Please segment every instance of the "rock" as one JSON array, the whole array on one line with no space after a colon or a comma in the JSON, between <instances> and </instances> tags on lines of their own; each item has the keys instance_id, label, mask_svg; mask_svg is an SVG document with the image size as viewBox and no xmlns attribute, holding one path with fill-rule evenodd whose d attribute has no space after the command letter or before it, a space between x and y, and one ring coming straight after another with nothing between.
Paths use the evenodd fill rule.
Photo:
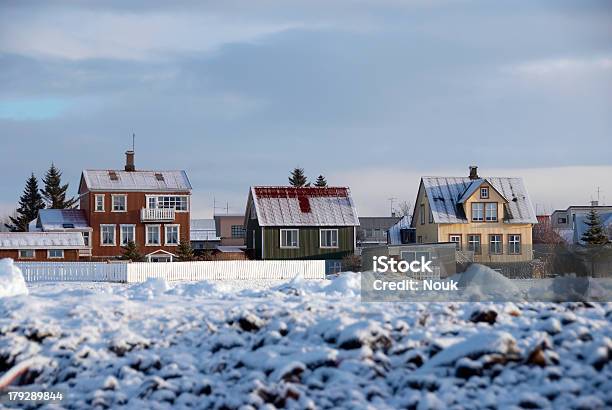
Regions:
<instances>
[{"instance_id":1,"label":"rock","mask_svg":"<svg viewBox=\"0 0 612 410\"><path fill-rule=\"evenodd\" d=\"M264 324L263 320L253 314L249 312L242 316L238 320L238 324L240 328L244 331L251 332L255 332L262 328Z\"/></svg>"},{"instance_id":2,"label":"rock","mask_svg":"<svg viewBox=\"0 0 612 410\"><path fill-rule=\"evenodd\" d=\"M468 379L474 376L478 376L482 375L482 365L480 362L472 360L468 358L464 358L457 361L455 371L455 376L459 378Z\"/></svg>"},{"instance_id":3,"label":"rock","mask_svg":"<svg viewBox=\"0 0 612 410\"><path fill-rule=\"evenodd\" d=\"M484 309L482 310L475 310L470 316L470 321L474 323L484 322L493 325L496 321L498 315L496 311L491 309Z\"/></svg>"}]
</instances>

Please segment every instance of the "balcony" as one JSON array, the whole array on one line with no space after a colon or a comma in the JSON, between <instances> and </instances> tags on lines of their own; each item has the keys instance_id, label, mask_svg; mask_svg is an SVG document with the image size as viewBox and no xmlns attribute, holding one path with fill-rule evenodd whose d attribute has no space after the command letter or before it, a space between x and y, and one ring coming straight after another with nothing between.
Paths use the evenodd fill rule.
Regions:
<instances>
[{"instance_id":1,"label":"balcony","mask_svg":"<svg viewBox=\"0 0 612 410\"><path fill-rule=\"evenodd\" d=\"M175 209L171 208L165 208L161 209L155 208L141 208L141 222L161 222L174 221L175 217Z\"/></svg>"}]
</instances>

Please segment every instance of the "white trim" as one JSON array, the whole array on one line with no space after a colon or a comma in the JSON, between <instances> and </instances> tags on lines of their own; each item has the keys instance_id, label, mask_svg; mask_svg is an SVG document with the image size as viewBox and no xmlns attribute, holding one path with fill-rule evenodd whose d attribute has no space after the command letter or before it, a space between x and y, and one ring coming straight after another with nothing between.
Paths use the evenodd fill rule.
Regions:
<instances>
[{"instance_id":1,"label":"white trim","mask_svg":"<svg viewBox=\"0 0 612 410\"><path fill-rule=\"evenodd\" d=\"M180 210L173 208L176 213L186 213L190 212L191 204L191 194L149 194L145 196L145 206L147 209L151 209L149 206L149 198L156 198L155 203L155 209L163 209L158 207L159 202L158 197L187 197L186 205L187 203L187 210ZM170 209L168 208L162 208L165 209Z\"/></svg>"},{"instance_id":2,"label":"white trim","mask_svg":"<svg viewBox=\"0 0 612 410\"><path fill-rule=\"evenodd\" d=\"M145 246L162 246L162 240L161 236L162 232L160 224L146 224L145 227ZM158 234L159 239L159 243L150 243L149 240L149 227L157 227L159 235Z\"/></svg>"},{"instance_id":3,"label":"white trim","mask_svg":"<svg viewBox=\"0 0 612 410\"><path fill-rule=\"evenodd\" d=\"M111 194L111 212L118 213L125 213L127 212L128 200L128 195L126 194ZM115 210L114 197L124 197L125 199L124 208L126 209L122 210Z\"/></svg>"},{"instance_id":4,"label":"white trim","mask_svg":"<svg viewBox=\"0 0 612 410\"><path fill-rule=\"evenodd\" d=\"M319 229L319 247L322 249L338 249L339 247L339 230L336 228L323 228ZM336 245L334 246L323 246L322 242L323 236L323 231L335 231L336 233Z\"/></svg>"},{"instance_id":5,"label":"white trim","mask_svg":"<svg viewBox=\"0 0 612 410\"><path fill-rule=\"evenodd\" d=\"M34 249L19 249L18 252L18 259L21 260L31 260L36 258L36 250ZM32 256L30 257L22 257L21 254L22 251L32 251Z\"/></svg>"},{"instance_id":6,"label":"white trim","mask_svg":"<svg viewBox=\"0 0 612 410\"><path fill-rule=\"evenodd\" d=\"M481 186L480 189L480 199L489 199L490 195L489 191L489 187L487 186ZM483 190L487 191L486 192L486 196L483 196Z\"/></svg>"},{"instance_id":7,"label":"white trim","mask_svg":"<svg viewBox=\"0 0 612 410\"><path fill-rule=\"evenodd\" d=\"M105 194L94 194L94 212L96 212L100 213L105 212ZM98 210L97 203L99 197L103 198L102 199L102 209L100 210Z\"/></svg>"},{"instance_id":8,"label":"white trim","mask_svg":"<svg viewBox=\"0 0 612 410\"><path fill-rule=\"evenodd\" d=\"M116 246L116 242L117 237L116 230L116 225L114 224L100 224L100 246L110 247L111 246ZM104 244L103 237L103 227L112 227L113 229L113 243L111 244Z\"/></svg>"},{"instance_id":9,"label":"white trim","mask_svg":"<svg viewBox=\"0 0 612 410\"><path fill-rule=\"evenodd\" d=\"M49 249L51 250L47 250L47 259L64 259L65 257L65 253L63 249ZM51 251L59 251L61 252L61 256L53 256L55 257L50 256Z\"/></svg>"},{"instance_id":10,"label":"white trim","mask_svg":"<svg viewBox=\"0 0 612 410\"><path fill-rule=\"evenodd\" d=\"M300 231L299 229L295 229L291 228L293 229L280 229L279 238L279 247L282 249L299 249L300 247L300 234L299 236ZM283 246L282 241L283 236L283 232L287 232L288 231L296 231L297 233L297 242L296 240L297 245L295 246Z\"/></svg>"},{"instance_id":11,"label":"white trim","mask_svg":"<svg viewBox=\"0 0 612 410\"><path fill-rule=\"evenodd\" d=\"M178 246L180 242L180 224L167 224L165 225L164 226L164 245L167 246ZM168 227L176 227L177 229L177 243L170 243L166 240L168 240Z\"/></svg>"},{"instance_id":12,"label":"white trim","mask_svg":"<svg viewBox=\"0 0 612 410\"><path fill-rule=\"evenodd\" d=\"M131 227L133 231L133 242L136 243L136 225L134 224L120 224L119 227L119 245L124 246L128 244L126 242L124 245L123 241L124 237L123 232L123 227Z\"/></svg>"},{"instance_id":13,"label":"white trim","mask_svg":"<svg viewBox=\"0 0 612 410\"><path fill-rule=\"evenodd\" d=\"M261 257L263 260L265 253L265 248L264 231L264 227L260 227L261 229L261 242L262 240L261 247ZM254 229L253 234L255 244L253 245L256 245L255 234L256 231Z\"/></svg>"}]
</instances>

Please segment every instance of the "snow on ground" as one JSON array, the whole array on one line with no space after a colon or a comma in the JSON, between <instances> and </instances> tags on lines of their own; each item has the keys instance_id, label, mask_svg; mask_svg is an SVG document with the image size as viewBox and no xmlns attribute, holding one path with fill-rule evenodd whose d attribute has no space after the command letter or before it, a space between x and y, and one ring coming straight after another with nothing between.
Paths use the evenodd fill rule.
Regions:
<instances>
[{"instance_id":1,"label":"snow on ground","mask_svg":"<svg viewBox=\"0 0 612 410\"><path fill-rule=\"evenodd\" d=\"M28 295L28 290L21 271L17 266L15 266L12 259L0 259L0 298L24 294Z\"/></svg>"},{"instance_id":2,"label":"snow on ground","mask_svg":"<svg viewBox=\"0 0 612 410\"><path fill-rule=\"evenodd\" d=\"M169 284L157 279L135 285L83 283L43 284L30 285L30 295L0 298L0 384L16 365L27 369L11 383L35 389L60 390L68 393L62 407L67 409L106 408L154 409L185 408L243 409L266 408L426 409L459 408L551 408L600 409L612 407L612 303L591 304L587 303L361 303L359 296L360 276L349 272L334 280L308 281L298 278L288 282L209 282Z\"/></svg>"}]
</instances>

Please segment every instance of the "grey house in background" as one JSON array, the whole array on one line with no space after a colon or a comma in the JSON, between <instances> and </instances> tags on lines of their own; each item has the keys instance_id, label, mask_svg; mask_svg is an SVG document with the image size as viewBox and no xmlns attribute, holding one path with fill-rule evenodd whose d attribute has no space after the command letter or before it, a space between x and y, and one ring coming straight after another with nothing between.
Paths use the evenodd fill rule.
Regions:
<instances>
[{"instance_id":1,"label":"grey house in background","mask_svg":"<svg viewBox=\"0 0 612 410\"><path fill-rule=\"evenodd\" d=\"M220 243L220 237L216 234L215 219L192 219L190 222L190 239L191 245L194 251L199 251L211 249L215 249Z\"/></svg>"},{"instance_id":2,"label":"grey house in background","mask_svg":"<svg viewBox=\"0 0 612 410\"><path fill-rule=\"evenodd\" d=\"M400 217L359 217L359 221L360 225L357 231L357 244L358 248L363 248L387 244L388 238L388 230L400 220Z\"/></svg>"},{"instance_id":3,"label":"grey house in background","mask_svg":"<svg viewBox=\"0 0 612 410\"><path fill-rule=\"evenodd\" d=\"M595 210L599 216L603 226L607 232L610 239L612 239L612 206L605 206L599 205L597 201L592 201L591 206L571 206L564 210L556 210L551 214L550 221L553 230L561 236L565 242L572 244L576 244L580 243L582 235L586 229L585 221L587 215L591 210Z\"/></svg>"}]
</instances>

